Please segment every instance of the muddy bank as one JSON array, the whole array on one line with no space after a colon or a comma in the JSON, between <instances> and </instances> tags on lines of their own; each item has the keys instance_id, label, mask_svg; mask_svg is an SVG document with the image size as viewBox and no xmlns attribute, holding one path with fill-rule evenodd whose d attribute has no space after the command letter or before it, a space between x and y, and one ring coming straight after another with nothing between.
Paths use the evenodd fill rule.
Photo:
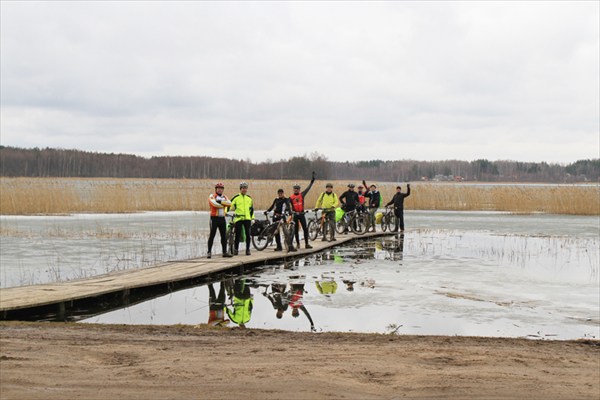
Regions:
<instances>
[{"instance_id":1,"label":"muddy bank","mask_svg":"<svg viewBox=\"0 0 600 400\"><path fill-rule=\"evenodd\" d=\"M324 333L316 334L275 331L228 329L186 326L142 326L1 322L0 327L0 399L103 399L116 398L139 399L280 399L284 398L305 399L496 398L597 399L600 395L600 347L598 341L543 341L466 337L406 336Z\"/></svg>"}]
</instances>

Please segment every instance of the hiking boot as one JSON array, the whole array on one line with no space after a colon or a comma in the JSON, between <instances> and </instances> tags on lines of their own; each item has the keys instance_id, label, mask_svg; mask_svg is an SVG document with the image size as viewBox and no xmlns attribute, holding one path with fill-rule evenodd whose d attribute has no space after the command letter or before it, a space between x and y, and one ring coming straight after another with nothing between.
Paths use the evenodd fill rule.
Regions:
<instances>
[{"instance_id":1,"label":"hiking boot","mask_svg":"<svg viewBox=\"0 0 600 400\"><path fill-rule=\"evenodd\" d=\"M331 238L330 241L336 241L338 240L334 237L335 238Z\"/></svg>"},{"instance_id":2,"label":"hiking boot","mask_svg":"<svg viewBox=\"0 0 600 400\"><path fill-rule=\"evenodd\" d=\"M282 248L281 247L277 247L273 250L276 251L282 251Z\"/></svg>"},{"instance_id":3,"label":"hiking boot","mask_svg":"<svg viewBox=\"0 0 600 400\"><path fill-rule=\"evenodd\" d=\"M251 253L249 249L247 250L246 251L246 255L249 256L251 255Z\"/></svg>"},{"instance_id":4,"label":"hiking boot","mask_svg":"<svg viewBox=\"0 0 600 400\"><path fill-rule=\"evenodd\" d=\"M307 249L311 249L314 247L309 244L306 244L305 247Z\"/></svg>"},{"instance_id":5,"label":"hiking boot","mask_svg":"<svg viewBox=\"0 0 600 400\"><path fill-rule=\"evenodd\" d=\"M288 251L292 252L296 252L297 250L297 249L293 247Z\"/></svg>"},{"instance_id":6,"label":"hiking boot","mask_svg":"<svg viewBox=\"0 0 600 400\"><path fill-rule=\"evenodd\" d=\"M226 252L224 253L223 253L222 257L224 258L228 258L232 257L232 255Z\"/></svg>"},{"instance_id":7,"label":"hiking boot","mask_svg":"<svg viewBox=\"0 0 600 400\"><path fill-rule=\"evenodd\" d=\"M324 237L320 240L323 241L327 241L327 238Z\"/></svg>"},{"instance_id":8,"label":"hiking boot","mask_svg":"<svg viewBox=\"0 0 600 400\"><path fill-rule=\"evenodd\" d=\"M207 254L207 258L210 259L211 259L212 253L211 255L211 251L208 251Z\"/></svg>"}]
</instances>

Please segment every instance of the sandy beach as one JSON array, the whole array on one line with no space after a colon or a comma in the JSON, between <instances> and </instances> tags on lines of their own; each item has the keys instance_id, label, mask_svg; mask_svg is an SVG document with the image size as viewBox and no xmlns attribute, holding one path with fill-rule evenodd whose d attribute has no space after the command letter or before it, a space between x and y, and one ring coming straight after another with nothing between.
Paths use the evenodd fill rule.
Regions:
<instances>
[{"instance_id":1,"label":"sandy beach","mask_svg":"<svg viewBox=\"0 0 600 400\"><path fill-rule=\"evenodd\" d=\"M0 326L0 395L1 399L228 399L233 398L256 399L390 399L413 398L460 398L597 399L600 395L600 345L598 341L551 341L516 339L335 333L317 334L245 329L211 328L204 325L143 326L2 322Z\"/></svg>"}]
</instances>

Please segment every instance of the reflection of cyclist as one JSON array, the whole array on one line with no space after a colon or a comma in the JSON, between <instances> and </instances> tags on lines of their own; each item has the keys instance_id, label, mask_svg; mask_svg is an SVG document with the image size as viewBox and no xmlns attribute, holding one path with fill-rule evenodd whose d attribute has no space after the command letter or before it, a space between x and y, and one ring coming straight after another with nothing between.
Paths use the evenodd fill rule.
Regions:
<instances>
[{"instance_id":1,"label":"reflection of cyclist","mask_svg":"<svg viewBox=\"0 0 600 400\"><path fill-rule=\"evenodd\" d=\"M407 192L402 194L401 190L401 186L399 184L396 188L396 193L390 201L386 205L386 207L393 205L394 213L396 217L394 233L398 231L398 226L400 226L400 231L403 232L404 230L404 214L403 210L404 204L404 199L410 195L411 191L410 184L407 184Z\"/></svg>"},{"instance_id":2,"label":"reflection of cyclist","mask_svg":"<svg viewBox=\"0 0 600 400\"><path fill-rule=\"evenodd\" d=\"M320 281L315 281L316 286L318 291L322 294L328 296L329 296L336 293L338 285L337 284L334 280L326 280L319 282Z\"/></svg>"},{"instance_id":3,"label":"reflection of cyclist","mask_svg":"<svg viewBox=\"0 0 600 400\"><path fill-rule=\"evenodd\" d=\"M335 241L335 209L339 203L337 196L333 191L333 184L327 182L326 187L326 191L321 193L317 201L315 208L322 208L326 219L325 223L328 225L328 229L330 233L330 241ZM324 233L322 240L324 241L327 240Z\"/></svg>"},{"instance_id":4,"label":"reflection of cyclist","mask_svg":"<svg viewBox=\"0 0 600 400\"><path fill-rule=\"evenodd\" d=\"M355 281L349 280L343 280L343 282L346 286L347 291L351 291L350 292L354 291L354 287Z\"/></svg>"},{"instance_id":5,"label":"reflection of cyclist","mask_svg":"<svg viewBox=\"0 0 600 400\"><path fill-rule=\"evenodd\" d=\"M375 184L372 184L369 188L370 190L364 195L368 200L368 209L370 216L372 231L375 231L375 214L381 202L381 194L377 189ZM365 180L363 180L363 186L367 187Z\"/></svg>"},{"instance_id":6,"label":"reflection of cyclist","mask_svg":"<svg viewBox=\"0 0 600 400\"><path fill-rule=\"evenodd\" d=\"M312 247L309 243L309 238L306 220L304 213L304 200L311 188L315 180L315 174L313 171L311 181L307 188L304 191L300 192L301 188L299 184L295 184L293 187L293 194L289 197L293 211L297 214L294 214L294 221L296 225L295 236L297 247L300 248L299 232L300 226L302 227L305 243L305 249L311 249Z\"/></svg>"},{"instance_id":7,"label":"reflection of cyclist","mask_svg":"<svg viewBox=\"0 0 600 400\"><path fill-rule=\"evenodd\" d=\"M278 197L274 199L272 205L266 210L265 214L273 210L274 211L273 222L279 221L287 215L291 213L291 209L290 200L284 196L284 189L277 189ZM275 236L276 242L276 246L275 251L281 251L282 249L280 234L280 232L276 232ZM289 251L297 251L293 246L293 241L291 241ZM284 238L284 240L288 240L288 238Z\"/></svg>"},{"instance_id":8,"label":"reflection of cyclist","mask_svg":"<svg viewBox=\"0 0 600 400\"><path fill-rule=\"evenodd\" d=\"M303 296L305 292L304 288L305 284L303 283L296 283L294 284L290 284L290 299L289 304L292 309L292 316L296 319L299 315L299 310L301 310L306 316L310 323L311 327L311 331L315 331L314 323L311 317L303 303Z\"/></svg>"},{"instance_id":9,"label":"reflection of cyclist","mask_svg":"<svg viewBox=\"0 0 600 400\"><path fill-rule=\"evenodd\" d=\"M271 293L267 295L266 291L262 294L269 299L273 306L276 311L276 318L281 319L285 311L288 309L289 299L287 291L287 284L273 283L271 286Z\"/></svg>"},{"instance_id":10,"label":"reflection of cyclist","mask_svg":"<svg viewBox=\"0 0 600 400\"><path fill-rule=\"evenodd\" d=\"M404 234L403 232L399 234L397 238L397 242L393 250L392 258L395 260L400 260L400 262L403 258L404 244Z\"/></svg>"},{"instance_id":11,"label":"reflection of cyclist","mask_svg":"<svg viewBox=\"0 0 600 400\"><path fill-rule=\"evenodd\" d=\"M207 258L211 258L211 252L215 236L218 228L220 236L223 257L232 257L227 251L226 224L225 215L231 202L228 199L223 193L224 189L223 183L219 182L215 186L215 193L213 193L209 196L210 216L210 232L208 242L208 247Z\"/></svg>"},{"instance_id":12,"label":"reflection of cyclist","mask_svg":"<svg viewBox=\"0 0 600 400\"><path fill-rule=\"evenodd\" d=\"M242 227L245 231L246 245L246 255L250 255L250 232L251 222L254 218L253 198L246 194L248 189L248 184L245 182L240 182L240 193L234 196L231 200L231 208L235 209L235 236L234 255L238 255L238 248L240 240Z\"/></svg>"},{"instance_id":13,"label":"reflection of cyclist","mask_svg":"<svg viewBox=\"0 0 600 400\"><path fill-rule=\"evenodd\" d=\"M218 296L216 294L212 283L208 284L209 294L209 315L208 324L212 326L221 326L225 325L230 321L225 318L225 291L223 282L220 282L220 286Z\"/></svg>"},{"instance_id":14,"label":"reflection of cyclist","mask_svg":"<svg viewBox=\"0 0 600 400\"><path fill-rule=\"evenodd\" d=\"M228 307L226 309L227 314L231 321L237 324L242 328L245 328L245 324L250 321L253 308L253 297L250 291L250 285L249 287L244 279L238 279L234 281L233 293L229 293L232 308Z\"/></svg>"}]
</instances>

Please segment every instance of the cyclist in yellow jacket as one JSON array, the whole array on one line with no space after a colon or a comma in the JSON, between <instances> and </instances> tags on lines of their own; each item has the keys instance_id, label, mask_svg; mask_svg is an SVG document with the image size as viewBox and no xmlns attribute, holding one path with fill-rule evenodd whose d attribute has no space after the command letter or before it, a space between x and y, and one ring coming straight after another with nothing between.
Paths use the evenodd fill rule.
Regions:
<instances>
[{"instance_id":1,"label":"cyclist in yellow jacket","mask_svg":"<svg viewBox=\"0 0 600 400\"><path fill-rule=\"evenodd\" d=\"M234 255L238 255L238 250L242 229L245 229L246 249L246 255L250 255L250 240L251 242L250 231L251 223L254 217L253 199L247 194L248 188L248 183L244 182L240 182L240 193L234 196L231 200L231 204L230 209L235 209L235 216L234 220L235 226L235 234Z\"/></svg>"},{"instance_id":2,"label":"cyclist in yellow jacket","mask_svg":"<svg viewBox=\"0 0 600 400\"><path fill-rule=\"evenodd\" d=\"M335 236L335 208L339 205L339 201L337 195L333 191L333 183L326 183L326 191L321 193L318 198L315 208L322 208L325 215L326 221L326 225L328 232L329 230L330 237L329 241L336 241ZM326 231L324 231L322 241L326 241Z\"/></svg>"},{"instance_id":3,"label":"cyclist in yellow jacket","mask_svg":"<svg viewBox=\"0 0 600 400\"><path fill-rule=\"evenodd\" d=\"M239 279L234 281L233 293L229 293L231 302L231 308L226 306L225 310L230 320L239 325L241 328L245 328L245 324L249 322L251 318L253 307L253 296L250 291L250 288L245 280L246 279Z\"/></svg>"}]
</instances>

